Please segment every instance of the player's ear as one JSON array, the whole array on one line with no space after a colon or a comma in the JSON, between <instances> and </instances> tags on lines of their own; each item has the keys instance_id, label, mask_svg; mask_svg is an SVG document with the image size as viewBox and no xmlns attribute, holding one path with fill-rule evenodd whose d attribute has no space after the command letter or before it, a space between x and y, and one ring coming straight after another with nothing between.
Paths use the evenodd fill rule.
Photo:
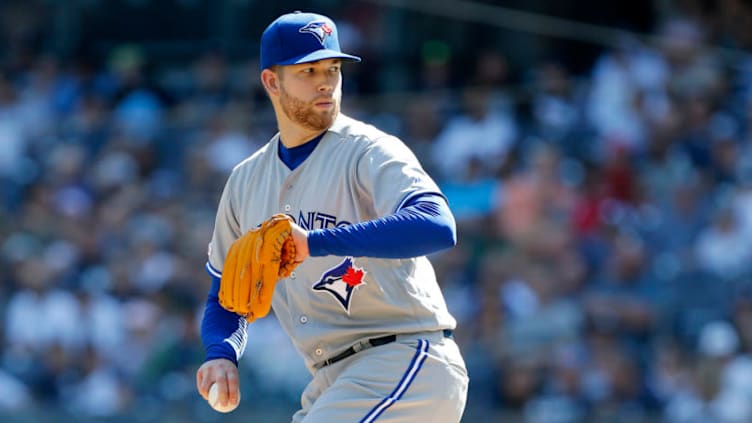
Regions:
<instances>
[{"instance_id":1,"label":"player's ear","mask_svg":"<svg viewBox=\"0 0 752 423\"><path fill-rule=\"evenodd\" d=\"M264 69L261 74L261 81L263 85L267 91L270 95L277 95L279 92L279 82L280 76L276 70L268 69Z\"/></svg>"}]
</instances>

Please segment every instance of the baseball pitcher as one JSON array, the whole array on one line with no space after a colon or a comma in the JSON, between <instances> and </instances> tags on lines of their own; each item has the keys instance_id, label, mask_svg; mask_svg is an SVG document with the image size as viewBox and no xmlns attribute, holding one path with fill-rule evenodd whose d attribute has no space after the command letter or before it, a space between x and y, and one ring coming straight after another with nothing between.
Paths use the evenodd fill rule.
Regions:
<instances>
[{"instance_id":1,"label":"baseball pitcher","mask_svg":"<svg viewBox=\"0 0 752 423\"><path fill-rule=\"evenodd\" d=\"M197 372L197 391L206 399L213 384L222 405L237 404L240 392L237 363L246 345L248 324L267 315L271 308L313 376L301 397L301 409L291 418L294 423L407 422L458 423L461 418L467 397L468 377L464 362L452 335L457 323L448 311L433 270L425 255L454 246L456 241L455 222L443 194L400 139L340 113L343 62L359 62L361 58L341 52L334 21L319 14L295 12L279 17L266 28L261 39L261 81L272 103L279 130L266 145L236 166L227 181L219 203L206 268L213 280L202 322L202 338L208 356Z\"/></svg>"}]
</instances>

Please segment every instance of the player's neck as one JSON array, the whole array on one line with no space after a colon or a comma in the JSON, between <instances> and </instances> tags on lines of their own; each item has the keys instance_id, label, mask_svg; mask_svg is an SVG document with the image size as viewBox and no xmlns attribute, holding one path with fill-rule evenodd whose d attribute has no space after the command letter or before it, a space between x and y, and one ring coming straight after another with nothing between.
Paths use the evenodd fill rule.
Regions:
<instances>
[{"instance_id":1,"label":"player's neck","mask_svg":"<svg viewBox=\"0 0 752 423\"><path fill-rule=\"evenodd\" d=\"M286 124L279 122L280 141L288 149L300 146L314 139L324 131L318 131L305 128L299 125L296 125L290 122L285 122Z\"/></svg>"}]
</instances>

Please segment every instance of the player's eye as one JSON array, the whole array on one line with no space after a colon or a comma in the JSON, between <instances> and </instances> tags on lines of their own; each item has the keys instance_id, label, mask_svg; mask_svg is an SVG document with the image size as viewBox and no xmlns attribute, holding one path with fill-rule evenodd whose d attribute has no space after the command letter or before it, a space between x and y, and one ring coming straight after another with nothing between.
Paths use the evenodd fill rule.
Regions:
<instances>
[{"instance_id":1,"label":"player's eye","mask_svg":"<svg viewBox=\"0 0 752 423\"><path fill-rule=\"evenodd\" d=\"M330 69L331 72L334 73L338 73L340 71L340 67L338 66L332 66Z\"/></svg>"}]
</instances>

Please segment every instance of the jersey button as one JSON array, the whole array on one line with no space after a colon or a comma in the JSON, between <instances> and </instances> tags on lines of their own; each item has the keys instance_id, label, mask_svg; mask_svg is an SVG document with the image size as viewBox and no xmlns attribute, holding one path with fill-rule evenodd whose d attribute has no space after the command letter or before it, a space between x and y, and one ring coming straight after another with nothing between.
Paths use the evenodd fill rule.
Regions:
<instances>
[{"instance_id":1,"label":"jersey button","mask_svg":"<svg viewBox=\"0 0 752 423\"><path fill-rule=\"evenodd\" d=\"M323 350L321 348L317 348L314 352L315 352L315 354L319 356L323 355Z\"/></svg>"},{"instance_id":2,"label":"jersey button","mask_svg":"<svg viewBox=\"0 0 752 423\"><path fill-rule=\"evenodd\" d=\"M296 274L295 272L291 272L290 277L292 279L296 279Z\"/></svg>"},{"instance_id":3,"label":"jersey button","mask_svg":"<svg viewBox=\"0 0 752 423\"><path fill-rule=\"evenodd\" d=\"M299 318L300 323L302 324L306 324L308 321L308 317L304 315L301 315Z\"/></svg>"},{"instance_id":4,"label":"jersey button","mask_svg":"<svg viewBox=\"0 0 752 423\"><path fill-rule=\"evenodd\" d=\"M289 205L285 205L284 208L285 211L289 211L291 210L291 206Z\"/></svg>"}]
</instances>

